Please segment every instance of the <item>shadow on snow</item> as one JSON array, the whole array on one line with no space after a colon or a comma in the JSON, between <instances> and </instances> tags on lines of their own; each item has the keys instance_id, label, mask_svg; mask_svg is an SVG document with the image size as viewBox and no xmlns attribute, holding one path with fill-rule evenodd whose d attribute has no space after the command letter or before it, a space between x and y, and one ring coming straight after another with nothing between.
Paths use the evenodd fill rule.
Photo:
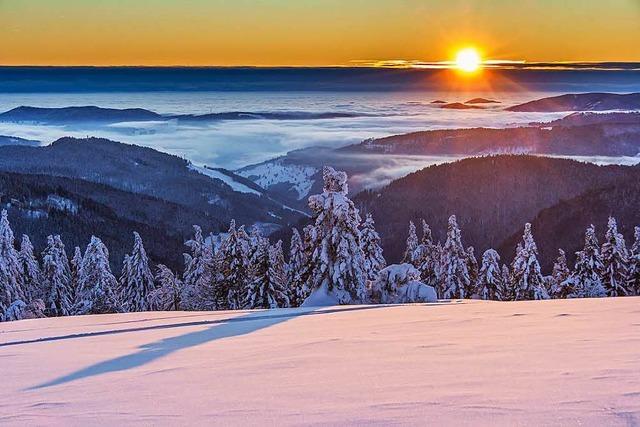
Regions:
<instances>
[{"instance_id":1,"label":"shadow on snow","mask_svg":"<svg viewBox=\"0 0 640 427\"><path fill-rule=\"evenodd\" d=\"M234 318L218 320L190 322L177 324L163 325L81 334L45 338L36 340L7 343L3 346L89 337L152 330L205 325L212 325L206 329L163 339L143 345L137 352L98 363L38 385L26 389L34 390L63 384L86 378L97 376L113 372L123 371L139 367L166 356L176 351L196 346L217 340L244 335L282 323L297 317L313 315L321 315L344 312L374 309L391 306L385 305L375 305L373 306L355 306L320 310L311 308L307 310L301 309L288 310L284 313L264 311L253 312ZM448 302L432 303L420 305L446 305Z\"/></svg>"}]
</instances>

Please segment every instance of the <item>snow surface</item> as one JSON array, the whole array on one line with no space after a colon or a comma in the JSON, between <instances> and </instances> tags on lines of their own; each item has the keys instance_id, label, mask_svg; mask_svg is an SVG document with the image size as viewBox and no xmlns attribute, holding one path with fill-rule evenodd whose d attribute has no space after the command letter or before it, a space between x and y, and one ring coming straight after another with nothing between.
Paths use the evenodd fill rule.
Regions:
<instances>
[{"instance_id":1,"label":"snow surface","mask_svg":"<svg viewBox=\"0 0 640 427\"><path fill-rule=\"evenodd\" d=\"M251 188L246 185L236 181L231 177L219 171L210 169L205 167L197 166L189 163L189 169L193 170L197 172L210 177L216 179L220 180L231 187L233 191L243 193L249 193L259 195L261 195L261 193L255 189Z\"/></svg>"},{"instance_id":2,"label":"snow surface","mask_svg":"<svg viewBox=\"0 0 640 427\"><path fill-rule=\"evenodd\" d=\"M125 425L333 425L356 424L393 425L639 425L640 415L640 297L511 302L472 301L398 306L347 306L319 309L304 308L245 312L158 312L27 320L0 324L0 345L2 384L0 395L0 423L11 425Z\"/></svg>"},{"instance_id":3,"label":"snow surface","mask_svg":"<svg viewBox=\"0 0 640 427\"><path fill-rule=\"evenodd\" d=\"M313 167L293 164L286 164L280 159L274 160L236 171L237 174L251 179L263 188L268 188L274 185L282 183L289 183L298 195L298 200L301 200L308 195L314 181L310 178L319 170Z\"/></svg>"}]
</instances>

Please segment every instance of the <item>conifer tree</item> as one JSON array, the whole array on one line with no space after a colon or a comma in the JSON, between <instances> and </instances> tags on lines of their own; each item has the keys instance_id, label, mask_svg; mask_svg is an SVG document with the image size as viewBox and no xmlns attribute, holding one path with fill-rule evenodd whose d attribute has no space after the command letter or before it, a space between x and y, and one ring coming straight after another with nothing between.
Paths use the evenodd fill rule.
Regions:
<instances>
[{"instance_id":1,"label":"conifer tree","mask_svg":"<svg viewBox=\"0 0 640 427\"><path fill-rule=\"evenodd\" d=\"M218 262L211 244L206 243L202 235L202 229L198 226L194 224L194 237L185 243L191 253L185 254L185 270L183 277L181 303L181 308L189 310L214 310L226 308L226 294L220 296L220 279L218 273Z\"/></svg>"},{"instance_id":2,"label":"conifer tree","mask_svg":"<svg viewBox=\"0 0 640 427\"><path fill-rule=\"evenodd\" d=\"M273 246L269 245L268 240L260 238L257 242L252 262L252 281L248 287L245 306L249 308L269 308L288 307L289 301L285 286L286 279L285 274L281 242Z\"/></svg>"},{"instance_id":3,"label":"conifer tree","mask_svg":"<svg viewBox=\"0 0 640 427\"><path fill-rule=\"evenodd\" d=\"M585 240L584 249L576 253L577 257L573 273L567 280L566 286L571 287L571 292L570 297L602 297L606 296L606 292L602 284L601 272L603 271L603 265L594 226L592 225L585 231Z\"/></svg>"},{"instance_id":4,"label":"conifer tree","mask_svg":"<svg viewBox=\"0 0 640 427\"><path fill-rule=\"evenodd\" d=\"M549 296L544 285L544 281L539 263L537 258L538 252L531 230L531 224L527 223L524 228L523 243L520 247L513 262L511 282L515 293L515 300L529 300L548 299Z\"/></svg>"},{"instance_id":5,"label":"conifer tree","mask_svg":"<svg viewBox=\"0 0 640 427\"><path fill-rule=\"evenodd\" d=\"M451 215L448 220L447 237L442 251L439 293L444 299L465 298L466 294L465 291L470 287L470 278L468 266L467 254L461 242L461 233L458 227L455 215Z\"/></svg>"},{"instance_id":6,"label":"conifer tree","mask_svg":"<svg viewBox=\"0 0 640 427\"><path fill-rule=\"evenodd\" d=\"M478 276L478 281L477 292L480 299L487 300L502 300L503 278L502 271L499 264L500 258L499 254L493 249L488 249L483 253L482 260L482 264Z\"/></svg>"},{"instance_id":7,"label":"conifer tree","mask_svg":"<svg viewBox=\"0 0 640 427\"><path fill-rule=\"evenodd\" d=\"M567 265L566 253L562 249L558 249L558 256L554 264L551 277L551 291L550 293L553 298L562 299L569 297L572 292L572 288L567 280L570 276L571 273Z\"/></svg>"},{"instance_id":8,"label":"conifer tree","mask_svg":"<svg viewBox=\"0 0 640 427\"><path fill-rule=\"evenodd\" d=\"M154 278L149 265L149 261L142 239L138 233L134 231L134 245L131 255L128 257L127 268L123 269L122 294L123 310L131 312L150 310L149 294L155 289Z\"/></svg>"},{"instance_id":9,"label":"conifer tree","mask_svg":"<svg viewBox=\"0 0 640 427\"><path fill-rule=\"evenodd\" d=\"M629 294L626 288L628 279L628 254L623 236L618 232L616 220L612 217L608 218L608 226L601 252L603 267L602 274L603 286L608 296L614 297L619 296L625 296Z\"/></svg>"},{"instance_id":10,"label":"conifer tree","mask_svg":"<svg viewBox=\"0 0 640 427\"><path fill-rule=\"evenodd\" d=\"M0 217L0 316L4 313L14 301L26 299L23 291L21 270L17 252L14 245L14 235L8 220L8 215L6 210L2 210Z\"/></svg>"},{"instance_id":11,"label":"conifer tree","mask_svg":"<svg viewBox=\"0 0 640 427\"><path fill-rule=\"evenodd\" d=\"M47 241L47 246L43 253L43 275L46 293L45 296L45 312L50 316L64 316L72 314L74 301L71 285L71 279L70 272L66 269L64 247L61 243L60 239L55 236L48 236Z\"/></svg>"},{"instance_id":12,"label":"conifer tree","mask_svg":"<svg viewBox=\"0 0 640 427\"><path fill-rule=\"evenodd\" d=\"M502 285L499 292L498 300L503 301L512 301L514 298L514 292L511 286L511 273L508 266L505 264L502 265L501 278Z\"/></svg>"},{"instance_id":13,"label":"conifer tree","mask_svg":"<svg viewBox=\"0 0 640 427\"><path fill-rule=\"evenodd\" d=\"M634 229L634 242L631 249L629 257L629 266L627 284L627 288L631 295L635 295L640 296L640 227L636 226Z\"/></svg>"},{"instance_id":14,"label":"conifer tree","mask_svg":"<svg viewBox=\"0 0 640 427\"><path fill-rule=\"evenodd\" d=\"M81 274L81 268L83 255L82 254L80 247L76 246L74 250L74 255L70 262L71 272L71 285L73 297L73 300L75 300L75 294L77 290L79 278Z\"/></svg>"},{"instance_id":15,"label":"conifer tree","mask_svg":"<svg viewBox=\"0 0 640 427\"><path fill-rule=\"evenodd\" d=\"M291 306L296 307L300 305L307 296L304 290L305 276L305 272L307 268L307 251L300 234L296 228L293 228L290 246L288 270L288 293Z\"/></svg>"},{"instance_id":16,"label":"conifer tree","mask_svg":"<svg viewBox=\"0 0 640 427\"><path fill-rule=\"evenodd\" d=\"M229 227L228 235L222 245L220 252L221 263L223 281L219 289L219 309L240 309L244 308L250 276L248 255L249 249L249 239L245 231L243 225L237 229L233 220ZM264 238L257 239L261 244L264 244Z\"/></svg>"},{"instance_id":17,"label":"conifer tree","mask_svg":"<svg viewBox=\"0 0 640 427\"><path fill-rule=\"evenodd\" d=\"M475 256L474 247L471 246L466 249L466 257L467 267L469 274L469 283L465 293L466 298L471 298L477 294L477 284L478 280L479 268L478 262Z\"/></svg>"},{"instance_id":18,"label":"conifer tree","mask_svg":"<svg viewBox=\"0 0 640 427\"><path fill-rule=\"evenodd\" d=\"M409 263L413 264L417 255L417 250L419 245L419 241L417 236L415 224L410 220L409 227L408 236L406 242L406 247L404 255L401 263Z\"/></svg>"},{"instance_id":19,"label":"conifer tree","mask_svg":"<svg viewBox=\"0 0 640 427\"><path fill-rule=\"evenodd\" d=\"M149 305L151 310L156 310L167 311L172 310L176 311L181 309L181 299L183 291L182 287L182 283L176 275L167 267L165 265L159 264L157 268L156 280L158 285L149 295Z\"/></svg>"},{"instance_id":20,"label":"conifer tree","mask_svg":"<svg viewBox=\"0 0 640 427\"><path fill-rule=\"evenodd\" d=\"M440 249L438 245L434 245L431 230L426 221L422 220L422 224L423 232L420 244L417 250L418 254L417 258L415 261L416 267L420 272L420 277L423 282L432 286L437 287L438 279L438 266L440 259Z\"/></svg>"},{"instance_id":21,"label":"conifer tree","mask_svg":"<svg viewBox=\"0 0 640 427\"><path fill-rule=\"evenodd\" d=\"M28 302L36 299L44 299L44 282L41 268L39 263L34 254L34 248L28 236L23 234L21 242L20 249L18 255L18 259L20 264L22 276L22 280L25 297Z\"/></svg>"},{"instance_id":22,"label":"conifer tree","mask_svg":"<svg viewBox=\"0 0 640 427\"><path fill-rule=\"evenodd\" d=\"M346 304L364 301L366 297L366 275L363 254L360 243L361 238L359 229L360 219L358 210L347 196L348 190L346 173L336 171L330 167L324 167L323 172L324 185L322 194L311 196L308 201L313 215L313 224L309 231L310 243L309 276L305 286L310 295L305 302L309 304L325 304L331 301L340 304Z\"/></svg>"},{"instance_id":23,"label":"conifer tree","mask_svg":"<svg viewBox=\"0 0 640 427\"><path fill-rule=\"evenodd\" d=\"M97 314L119 312L120 310L119 302L116 295L117 287L117 282L111 271L109 263L109 253L106 247L99 238L92 236L83 257L79 282L74 309L74 314Z\"/></svg>"},{"instance_id":24,"label":"conifer tree","mask_svg":"<svg viewBox=\"0 0 640 427\"><path fill-rule=\"evenodd\" d=\"M383 256L383 251L380 244L381 240L379 235L375 229L375 224L373 218L370 213L367 214L361 230L361 244L364 257L364 263L367 280L372 281L376 280L379 271L386 266L386 262Z\"/></svg>"}]
</instances>

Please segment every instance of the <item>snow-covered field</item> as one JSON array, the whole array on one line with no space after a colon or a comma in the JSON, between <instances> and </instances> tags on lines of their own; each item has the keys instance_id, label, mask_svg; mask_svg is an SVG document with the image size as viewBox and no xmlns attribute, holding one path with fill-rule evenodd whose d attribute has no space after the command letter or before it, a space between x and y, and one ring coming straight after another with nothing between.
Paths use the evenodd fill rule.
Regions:
<instances>
[{"instance_id":1,"label":"snow-covered field","mask_svg":"<svg viewBox=\"0 0 640 427\"><path fill-rule=\"evenodd\" d=\"M8 425L118 425L129 423L144 425L299 425L371 424L456 425L636 425L640 422L640 297L516 302L507 303L472 301L397 306L347 306L316 309L288 309L246 312L166 312L37 319L0 324L0 423Z\"/></svg>"}]
</instances>

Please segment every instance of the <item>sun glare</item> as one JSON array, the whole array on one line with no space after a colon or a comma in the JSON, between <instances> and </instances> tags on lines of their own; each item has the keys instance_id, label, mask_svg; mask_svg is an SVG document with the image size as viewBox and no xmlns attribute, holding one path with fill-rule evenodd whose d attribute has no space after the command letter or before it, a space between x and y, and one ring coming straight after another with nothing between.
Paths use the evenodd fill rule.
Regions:
<instances>
[{"instance_id":1,"label":"sun glare","mask_svg":"<svg viewBox=\"0 0 640 427\"><path fill-rule=\"evenodd\" d=\"M455 65L457 69L462 71L471 73L477 71L481 67L482 61L480 55L476 49L472 48L466 48L461 50L456 54Z\"/></svg>"}]
</instances>

